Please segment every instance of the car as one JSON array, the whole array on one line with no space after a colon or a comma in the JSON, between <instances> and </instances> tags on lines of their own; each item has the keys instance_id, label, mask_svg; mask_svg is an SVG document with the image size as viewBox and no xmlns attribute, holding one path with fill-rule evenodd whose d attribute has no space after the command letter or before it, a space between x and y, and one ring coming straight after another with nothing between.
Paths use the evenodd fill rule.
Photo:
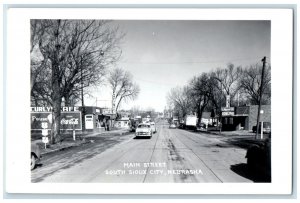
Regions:
<instances>
[{"instance_id":1,"label":"car","mask_svg":"<svg viewBox=\"0 0 300 203\"><path fill-rule=\"evenodd\" d=\"M153 133L156 133L157 132L155 123L154 122L150 122L151 129Z\"/></svg>"},{"instance_id":2,"label":"car","mask_svg":"<svg viewBox=\"0 0 300 203\"><path fill-rule=\"evenodd\" d=\"M175 123L171 123L169 127L171 129L175 129L176 127Z\"/></svg>"},{"instance_id":3,"label":"car","mask_svg":"<svg viewBox=\"0 0 300 203\"><path fill-rule=\"evenodd\" d=\"M138 137L147 137L151 138L152 136L152 134L151 125L147 123L142 123L137 126L135 136Z\"/></svg>"},{"instance_id":4,"label":"car","mask_svg":"<svg viewBox=\"0 0 300 203\"><path fill-rule=\"evenodd\" d=\"M271 180L271 138L268 138L264 140L264 141L252 144L248 149L246 154L248 171L253 174L259 175L265 179L269 181Z\"/></svg>"},{"instance_id":5,"label":"car","mask_svg":"<svg viewBox=\"0 0 300 203\"><path fill-rule=\"evenodd\" d=\"M207 125L204 123L200 123L198 129L201 131L207 131Z\"/></svg>"},{"instance_id":6,"label":"car","mask_svg":"<svg viewBox=\"0 0 300 203\"><path fill-rule=\"evenodd\" d=\"M31 142L31 170L35 169L36 165L39 163L37 162L40 162L42 155L41 157L41 152L38 144L34 142Z\"/></svg>"}]
</instances>

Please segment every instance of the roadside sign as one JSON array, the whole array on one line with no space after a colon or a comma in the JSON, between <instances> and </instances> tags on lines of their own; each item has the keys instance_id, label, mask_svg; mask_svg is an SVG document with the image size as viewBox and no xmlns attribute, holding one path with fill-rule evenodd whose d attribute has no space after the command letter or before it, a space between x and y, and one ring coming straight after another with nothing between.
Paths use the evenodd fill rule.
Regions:
<instances>
[{"instance_id":1,"label":"roadside sign","mask_svg":"<svg viewBox=\"0 0 300 203\"><path fill-rule=\"evenodd\" d=\"M42 137L42 142L46 144L47 143L49 142L49 138L45 136Z\"/></svg>"},{"instance_id":2,"label":"roadside sign","mask_svg":"<svg viewBox=\"0 0 300 203\"><path fill-rule=\"evenodd\" d=\"M82 125L81 112L61 112L61 120L60 122L61 126L61 130L71 130L75 129L76 130L80 130L82 129ZM31 112L31 130L36 130L51 129L52 125L52 118L49 118L52 116L52 112Z\"/></svg>"},{"instance_id":3,"label":"roadside sign","mask_svg":"<svg viewBox=\"0 0 300 203\"><path fill-rule=\"evenodd\" d=\"M48 127L48 123L46 122L42 122L41 124L43 129L47 129Z\"/></svg>"},{"instance_id":4,"label":"roadside sign","mask_svg":"<svg viewBox=\"0 0 300 203\"><path fill-rule=\"evenodd\" d=\"M62 112L61 115L61 123L60 121L61 129L64 130L80 130L82 129L81 114L80 112Z\"/></svg>"},{"instance_id":5,"label":"roadside sign","mask_svg":"<svg viewBox=\"0 0 300 203\"><path fill-rule=\"evenodd\" d=\"M234 114L234 112L222 112L222 116L233 116Z\"/></svg>"},{"instance_id":6,"label":"roadside sign","mask_svg":"<svg viewBox=\"0 0 300 203\"><path fill-rule=\"evenodd\" d=\"M221 107L221 111L224 112L234 112L234 107Z\"/></svg>"},{"instance_id":7,"label":"roadside sign","mask_svg":"<svg viewBox=\"0 0 300 203\"><path fill-rule=\"evenodd\" d=\"M48 129L43 129L42 131L42 135L45 136L49 135L48 134Z\"/></svg>"},{"instance_id":8,"label":"roadside sign","mask_svg":"<svg viewBox=\"0 0 300 203\"><path fill-rule=\"evenodd\" d=\"M229 108L230 106L230 95L226 95L226 107Z\"/></svg>"}]
</instances>

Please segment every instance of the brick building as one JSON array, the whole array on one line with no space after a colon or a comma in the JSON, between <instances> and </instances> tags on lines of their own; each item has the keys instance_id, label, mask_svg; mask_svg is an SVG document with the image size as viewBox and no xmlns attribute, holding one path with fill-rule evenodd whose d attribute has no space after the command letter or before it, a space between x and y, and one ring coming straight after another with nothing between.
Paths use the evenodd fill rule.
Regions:
<instances>
[{"instance_id":1,"label":"brick building","mask_svg":"<svg viewBox=\"0 0 300 203\"><path fill-rule=\"evenodd\" d=\"M222 130L247 130L251 131L254 125L255 126L256 126L257 118L258 105L254 105L252 106L248 106L234 107L234 112L228 115L222 116ZM271 105L262 105L261 108L262 112L263 112L260 117L260 121L267 122L271 123Z\"/></svg>"}]
</instances>

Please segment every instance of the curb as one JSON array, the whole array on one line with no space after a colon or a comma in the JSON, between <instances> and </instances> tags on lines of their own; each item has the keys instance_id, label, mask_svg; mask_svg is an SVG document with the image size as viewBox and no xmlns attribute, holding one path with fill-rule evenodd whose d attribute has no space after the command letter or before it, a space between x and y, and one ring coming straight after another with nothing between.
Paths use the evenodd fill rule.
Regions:
<instances>
[{"instance_id":1,"label":"curb","mask_svg":"<svg viewBox=\"0 0 300 203\"><path fill-rule=\"evenodd\" d=\"M73 145L63 147L51 150L52 151L41 152L41 155L44 155L56 152L61 151L75 147L78 147L82 145L90 143L89 141L86 141L78 144L77 143Z\"/></svg>"}]
</instances>

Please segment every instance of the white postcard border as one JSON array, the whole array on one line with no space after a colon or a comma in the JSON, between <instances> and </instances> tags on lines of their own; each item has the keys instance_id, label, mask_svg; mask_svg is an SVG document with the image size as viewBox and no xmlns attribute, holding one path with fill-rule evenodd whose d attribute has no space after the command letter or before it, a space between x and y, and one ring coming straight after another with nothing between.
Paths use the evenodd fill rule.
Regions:
<instances>
[{"instance_id":1,"label":"white postcard border","mask_svg":"<svg viewBox=\"0 0 300 203\"><path fill-rule=\"evenodd\" d=\"M292 185L292 78L293 56L293 14L291 9L97 9L56 9L8 8L7 25L7 56L6 79L6 128L5 175L6 191L10 193L51 193L86 194L290 194ZM121 183L90 184L86 183L30 183L29 157L30 125L29 117L30 113L30 67L29 45L30 39L29 19L66 19L106 19L173 20L271 20L271 43L272 77L272 171L272 183L145 183L141 184Z\"/></svg>"}]
</instances>

